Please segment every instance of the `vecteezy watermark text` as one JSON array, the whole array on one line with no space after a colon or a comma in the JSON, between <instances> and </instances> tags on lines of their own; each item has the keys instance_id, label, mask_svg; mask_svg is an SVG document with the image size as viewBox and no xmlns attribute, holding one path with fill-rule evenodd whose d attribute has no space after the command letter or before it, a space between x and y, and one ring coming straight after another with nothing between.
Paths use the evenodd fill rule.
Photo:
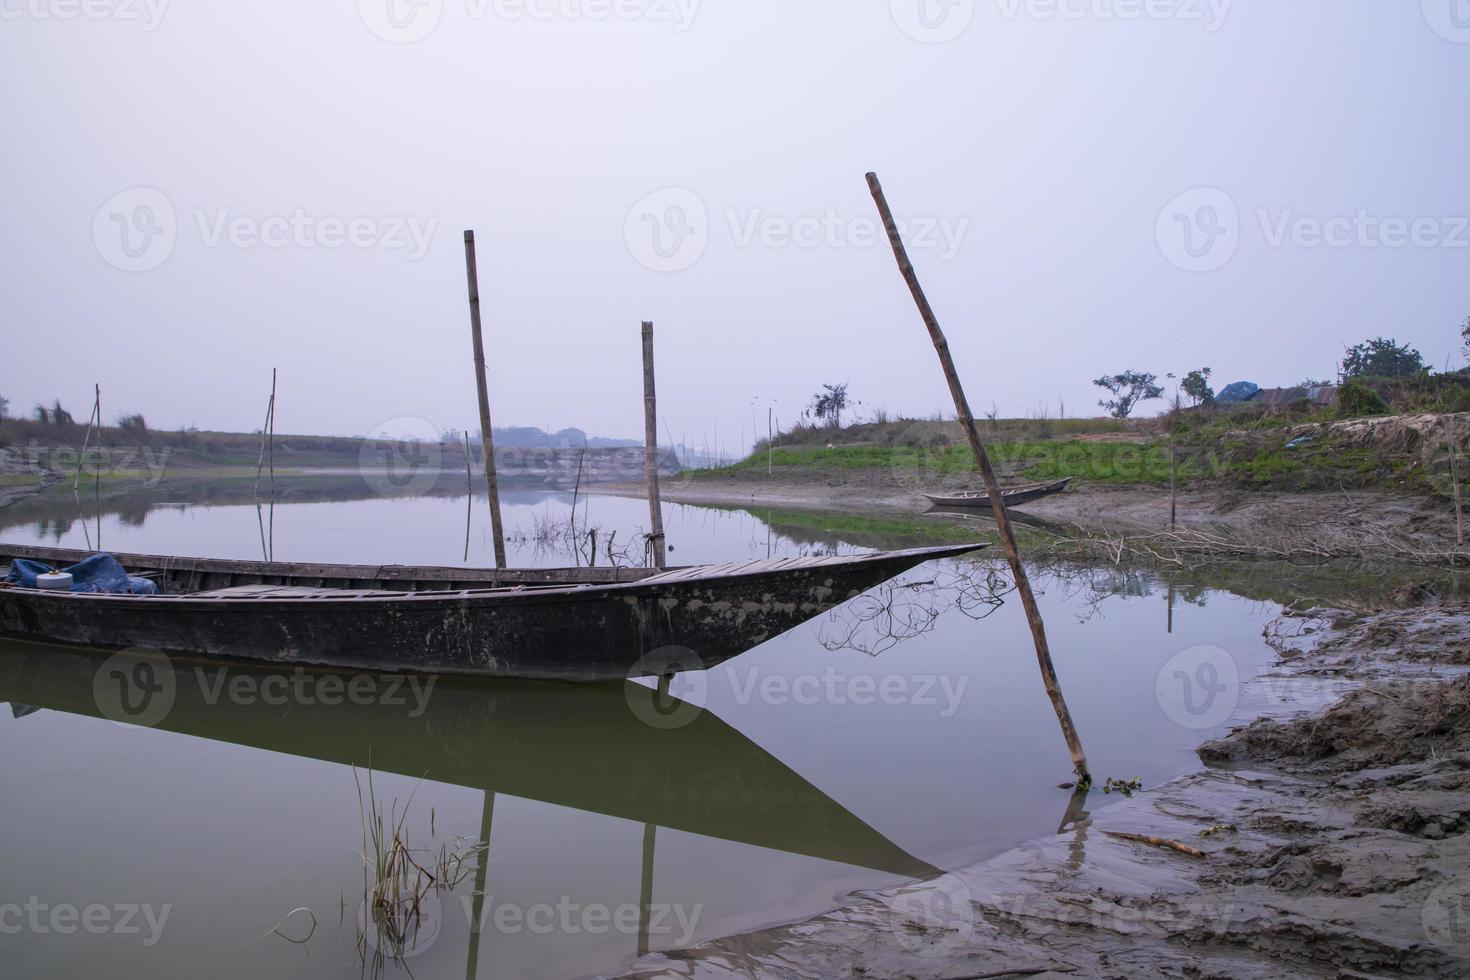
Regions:
<instances>
[{"instance_id":1,"label":"vecteezy watermark text","mask_svg":"<svg viewBox=\"0 0 1470 980\"><path fill-rule=\"evenodd\" d=\"M154 32L161 24L170 0L0 0L0 20L16 21L23 20L68 22L78 20L136 23L145 32Z\"/></svg>"},{"instance_id":2,"label":"vecteezy watermark text","mask_svg":"<svg viewBox=\"0 0 1470 980\"><path fill-rule=\"evenodd\" d=\"M427 711L437 679L435 675L371 673L348 674L310 671L298 666L286 671L240 670L227 666L209 667L196 664L186 672L176 667L165 653L135 647L111 656L100 665L93 679L93 698L103 718L138 728L160 725L171 712L182 684L191 685L204 705L221 705L380 706L406 708L408 718L419 718Z\"/></svg>"},{"instance_id":3,"label":"vecteezy watermark text","mask_svg":"<svg viewBox=\"0 0 1470 980\"><path fill-rule=\"evenodd\" d=\"M440 219L403 214L343 215L316 213L300 207L274 214L243 214L229 208L192 208L192 227L205 248L272 249L373 249L402 252L412 262L427 254ZM172 256L181 233L180 221L173 200L158 188L139 186L120 191L102 204L94 215L92 226L93 243L99 255L111 266L126 272L146 272L162 265Z\"/></svg>"},{"instance_id":4,"label":"vecteezy watermark text","mask_svg":"<svg viewBox=\"0 0 1470 980\"><path fill-rule=\"evenodd\" d=\"M114 904L92 903L82 906L66 903L46 903L33 894L23 902L0 903L0 935L71 935L82 932L92 935L142 936L142 946L151 948L159 942L172 910L172 904L120 903Z\"/></svg>"},{"instance_id":5,"label":"vecteezy watermark text","mask_svg":"<svg viewBox=\"0 0 1470 980\"><path fill-rule=\"evenodd\" d=\"M100 471L104 478L146 473L146 486L155 486L165 478L168 461L174 450L170 447L164 447L156 451L150 446L116 448L105 446L89 448L84 456L79 449L65 446L42 446L37 440L33 439L18 450L27 466L66 474L76 471L79 465L88 478Z\"/></svg>"},{"instance_id":6,"label":"vecteezy watermark text","mask_svg":"<svg viewBox=\"0 0 1470 980\"><path fill-rule=\"evenodd\" d=\"M1362 207L1350 213L1319 215L1301 213L1294 208L1259 208L1253 213L1263 243L1267 249L1398 251L1406 248L1470 251L1470 214L1423 215L1409 216L1375 213ZM1176 267L1193 272L1210 272L1222 268L1234 258L1250 227L1230 193L1216 187L1200 187L1182 193L1166 204L1156 220L1156 238L1162 254Z\"/></svg>"},{"instance_id":7,"label":"vecteezy watermark text","mask_svg":"<svg viewBox=\"0 0 1470 980\"><path fill-rule=\"evenodd\" d=\"M492 19L506 23L559 21L603 23L608 22L666 24L678 35L692 27L702 0L463 0L463 16L476 23ZM357 0L362 24L375 36L390 43L407 44L423 40L436 31L444 17L446 5L444 0Z\"/></svg>"},{"instance_id":8,"label":"vecteezy watermark text","mask_svg":"<svg viewBox=\"0 0 1470 980\"><path fill-rule=\"evenodd\" d=\"M996 0L1001 16L1006 19L1025 17L1037 20L1096 21L1106 22L1171 21L1200 24L1208 32L1217 32L1224 24L1234 0Z\"/></svg>"},{"instance_id":9,"label":"vecteezy watermark text","mask_svg":"<svg viewBox=\"0 0 1470 980\"><path fill-rule=\"evenodd\" d=\"M642 265L656 272L677 272L693 267L702 257L722 224L730 243L738 249L868 249L888 246L884 224L871 214L846 214L834 208L806 214L778 214L759 208L725 208L720 222L712 222L703 197L688 188L666 187L645 195L630 208L624 219L624 241L631 255ZM930 251L946 262L958 256L971 225L968 216L910 215L895 218L899 234L911 251Z\"/></svg>"},{"instance_id":10,"label":"vecteezy watermark text","mask_svg":"<svg viewBox=\"0 0 1470 980\"><path fill-rule=\"evenodd\" d=\"M626 903L614 906L598 903L581 903L563 895L554 903L545 902L523 905L499 901L492 895L486 894L476 919L475 897L467 895L459 896L467 920L473 931L482 934L491 930L502 935L529 933L535 935L646 935L650 937L666 937L672 941L662 945L681 948L691 945L703 911L703 904L687 906L681 904L653 903L645 906L635 903Z\"/></svg>"},{"instance_id":11,"label":"vecteezy watermark text","mask_svg":"<svg viewBox=\"0 0 1470 980\"><path fill-rule=\"evenodd\" d=\"M850 706L884 705L936 711L941 719L953 718L960 709L969 681L969 675L914 673L877 676L863 672L847 673L831 665L819 673L808 672L793 674L769 672L758 666L742 666L732 662L706 671L693 651L678 647L666 647L647 655L636 664L629 678L668 675L668 684L653 691L634 683L624 688L630 708L643 722L660 729L678 729L695 721L708 703L711 680L726 682L733 703L744 706L756 703L777 707Z\"/></svg>"}]
</instances>

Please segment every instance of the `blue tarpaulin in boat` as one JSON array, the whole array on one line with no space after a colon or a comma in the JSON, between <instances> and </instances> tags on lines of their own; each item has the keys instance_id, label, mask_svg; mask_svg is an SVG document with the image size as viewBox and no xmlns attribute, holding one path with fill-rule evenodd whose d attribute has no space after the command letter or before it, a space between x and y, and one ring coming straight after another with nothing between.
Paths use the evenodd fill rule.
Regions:
<instances>
[{"instance_id":1,"label":"blue tarpaulin in boat","mask_svg":"<svg viewBox=\"0 0 1470 980\"><path fill-rule=\"evenodd\" d=\"M97 553L74 565L60 570L73 576L72 592L90 593L151 595L157 593L157 585L148 579L128 575L122 565L111 554ZM13 561L5 581L28 588L37 588L37 575L53 571L53 567L41 562L18 558Z\"/></svg>"}]
</instances>

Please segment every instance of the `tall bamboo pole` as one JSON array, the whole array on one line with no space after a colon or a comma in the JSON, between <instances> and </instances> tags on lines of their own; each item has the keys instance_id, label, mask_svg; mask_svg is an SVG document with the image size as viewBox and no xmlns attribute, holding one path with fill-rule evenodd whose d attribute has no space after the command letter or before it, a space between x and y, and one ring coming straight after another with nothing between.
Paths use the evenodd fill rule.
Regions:
<instances>
[{"instance_id":1,"label":"tall bamboo pole","mask_svg":"<svg viewBox=\"0 0 1470 980\"><path fill-rule=\"evenodd\" d=\"M274 486L274 452L273 448L275 424L275 410L277 398L277 369L273 368L272 392L269 405L267 456L269 475L269 486L273 500Z\"/></svg>"},{"instance_id":2,"label":"tall bamboo pole","mask_svg":"<svg viewBox=\"0 0 1470 980\"><path fill-rule=\"evenodd\" d=\"M644 385L645 429L645 473L650 514L649 547L653 566L660 569L666 567L666 544L661 512L657 433L657 419L653 339L653 322L643 322L641 331Z\"/></svg>"},{"instance_id":3,"label":"tall bamboo pole","mask_svg":"<svg viewBox=\"0 0 1470 980\"><path fill-rule=\"evenodd\" d=\"M1170 426L1169 439L1170 463L1170 528L1177 527L1177 447L1176 442L1182 408L1179 395L1176 389L1169 421Z\"/></svg>"},{"instance_id":4,"label":"tall bamboo pole","mask_svg":"<svg viewBox=\"0 0 1470 980\"><path fill-rule=\"evenodd\" d=\"M773 407L768 406L768 478L773 477Z\"/></svg>"},{"instance_id":5,"label":"tall bamboo pole","mask_svg":"<svg viewBox=\"0 0 1470 980\"><path fill-rule=\"evenodd\" d=\"M466 527L464 554L464 561L468 564L471 538L473 498L472 455L469 434L466 429L463 433L463 441L467 482L467 504Z\"/></svg>"},{"instance_id":6,"label":"tall bamboo pole","mask_svg":"<svg viewBox=\"0 0 1470 980\"><path fill-rule=\"evenodd\" d=\"M868 173L866 177L871 193L883 220L896 260L930 335L953 398L958 419L967 436L992 504L992 508L1006 556L1014 576L1019 597L1031 630L1044 686L1052 703L1070 752L1076 773L1084 785L1092 781L1082 745L1064 698L1052 661L1042 619L1002 497L1002 490L974 420L942 330L915 272L876 174Z\"/></svg>"},{"instance_id":7,"label":"tall bamboo pole","mask_svg":"<svg viewBox=\"0 0 1470 980\"><path fill-rule=\"evenodd\" d=\"M1462 503L1457 451L1455 443L1455 435L1450 433L1449 446L1454 503L1456 519L1457 547L1463 547L1465 543L1465 538Z\"/></svg>"},{"instance_id":8,"label":"tall bamboo pole","mask_svg":"<svg viewBox=\"0 0 1470 980\"><path fill-rule=\"evenodd\" d=\"M96 535L98 552L102 550L101 518L100 497L101 463L101 453L103 433L103 427L100 403L100 382L95 387L95 405L98 442L98 451L94 459L94 501L96 512Z\"/></svg>"},{"instance_id":9,"label":"tall bamboo pole","mask_svg":"<svg viewBox=\"0 0 1470 980\"><path fill-rule=\"evenodd\" d=\"M465 230L464 235L469 302L471 315L472 340L485 470L496 568L506 568L506 555L501 516L491 420L487 386L485 357L482 330L474 230Z\"/></svg>"},{"instance_id":10,"label":"tall bamboo pole","mask_svg":"<svg viewBox=\"0 0 1470 980\"><path fill-rule=\"evenodd\" d=\"M1177 526L1177 449L1174 435L1170 435L1170 528Z\"/></svg>"}]
</instances>

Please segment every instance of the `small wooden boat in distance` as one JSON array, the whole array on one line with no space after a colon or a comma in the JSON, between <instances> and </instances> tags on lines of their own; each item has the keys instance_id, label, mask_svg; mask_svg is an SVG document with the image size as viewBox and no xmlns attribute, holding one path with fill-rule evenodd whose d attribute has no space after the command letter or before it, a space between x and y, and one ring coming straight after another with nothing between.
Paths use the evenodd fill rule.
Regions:
<instances>
[{"instance_id":1,"label":"small wooden boat in distance","mask_svg":"<svg viewBox=\"0 0 1470 980\"><path fill-rule=\"evenodd\" d=\"M1053 482L1003 490L1002 495L1003 504L1008 508L1063 492L1068 488L1071 482L1071 478ZM992 503L988 493L980 492L976 493L953 495L944 495L924 494L935 506L949 508L972 508L991 509Z\"/></svg>"},{"instance_id":2,"label":"small wooden boat in distance","mask_svg":"<svg viewBox=\"0 0 1470 980\"><path fill-rule=\"evenodd\" d=\"M984 545L965 545L836 557L802 557L677 568L478 569L278 563L115 554L130 574L154 579L158 595L89 594L0 586L0 634L71 644L372 670L437 672L580 681L655 675L716 666L928 560L960 556ZM20 557L67 567L88 556L86 551L0 544L0 566Z\"/></svg>"}]
</instances>

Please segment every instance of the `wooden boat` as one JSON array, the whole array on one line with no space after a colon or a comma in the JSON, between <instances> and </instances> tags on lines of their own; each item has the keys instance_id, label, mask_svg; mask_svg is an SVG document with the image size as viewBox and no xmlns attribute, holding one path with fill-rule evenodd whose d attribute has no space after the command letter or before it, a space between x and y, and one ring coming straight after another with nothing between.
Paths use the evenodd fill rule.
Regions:
<instances>
[{"instance_id":1,"label":"wooden boat","mask_svg":"<svg viewBox=\"0 0 1470 980\"><path fill-rule=\"evenodd\" d=\"M978 544L840 557L787 558L670 569L610 568L489 570L427 567L278 563L116 554L130 574L151 578L159 585L159 595L103 595L0 586L0 634L105 648L139 647L156 651L374 670L441 672L584 681L712 668L924 562L976 551ZM0 564L24 557L63 567L81 560L87 551L0 544Z\"/></svg>"},{"instance_id":2,"label":"wooden boat","mask_svg":"<svg viewBox=\"0 0 1470 980\"><path fill-rule=\"evenodd\" d=\"M480 790L744 844L912 877L930 877L941 872L896 845L708 709L694 712L674 738L641 720L657 712L654 689L625 680L576 685L511 679L440 678L421 703L404 687L400 699L340 698L304 710L294 700L221 696L221 677L253 679L251 690L269 690L266 679L279 676L279 666L213 662L173 657L167 711L151 727L182 735ZM50 710L117 721L99 705L94 683L109 654L78 647L60 647L19 640L0 640L0 698L17 716ZM340 674L344 690L352 677Z\"/></svg>"},{"instance_id":3,"label":"wooden boat","mask_svg":"<svg viewBox=\"0 0 1470 980\"><path fill-rule=\"evenodd\" d=\"M1003 504L1008 508L1063 492L1070 486L1071 478L1059 481L1016 488L1002 491ZM977 508L990 509L992 505L988 492L954 495L924 494L937 507Z\"/></svg>"}]
</instances>

